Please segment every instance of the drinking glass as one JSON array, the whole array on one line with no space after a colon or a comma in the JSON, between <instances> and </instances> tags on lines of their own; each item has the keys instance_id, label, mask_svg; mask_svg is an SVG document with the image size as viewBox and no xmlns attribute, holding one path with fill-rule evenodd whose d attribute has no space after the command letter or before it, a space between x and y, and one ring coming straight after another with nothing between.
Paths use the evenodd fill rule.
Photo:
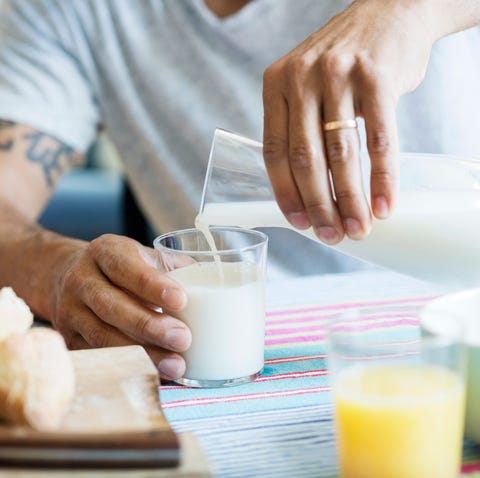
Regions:
<instances>
[{"instance_id":1,"label":"drinking glass","mask_svg":"<svg viewBox=\"0 0 480 478\"><path fill-rule=\"evenodd\" d=\"M464 328L463 342L466 350L468 364L467 368L466 383L467 391L465 425L465 436L480 444L480 316L478 312L480 308L480 287L443 295L429 302L421 311L419 315L422 328L426 333L447 335L451 333L452 325L460 321Z\"/></svg>"},{"instance_id":2,"label":"drinking glass","mask_svg":"<svg viewBox=\"0 0 480 478\"><path fill-rule=\"evenodd\" d=\"M462 327L460 322L452 322L449 336L422 335L416 312L410 308L398 305L381 308L358 308L335 318L328 326L329 352L328 360L334 406L340 478L456 478L460 471L465 405L465 353L462 343Z\"/></svg>"},{"instance_id":3,"label":"drinking glass","mask_svg":"<svg viewBox=\"0 0 480 478\"><path fill-rule=\"evenodd\" d=\"M260 375L264 365L265 272L267 245L267 236L261 232L234 227L213 227L203 232L198 229L189 229L167 233L155 239L154 246L157 252L157 268L181 284L187 293L187 306L180 312L164 311L183 321L191 329L192 341L190 348L182 354L186 363L185 375L176 382L193 387L222 387L250 382Z\"/></svg>"}]
</instances>

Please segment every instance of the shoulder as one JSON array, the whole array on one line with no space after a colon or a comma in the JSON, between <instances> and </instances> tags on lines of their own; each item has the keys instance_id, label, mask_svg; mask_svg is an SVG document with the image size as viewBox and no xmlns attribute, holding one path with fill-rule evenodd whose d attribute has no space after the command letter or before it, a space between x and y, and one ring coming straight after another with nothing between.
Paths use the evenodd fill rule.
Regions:
<instances>
[{"instance_id":1,"label":"shoulder","mask_svg":"<svg viewBox=\"0 0 480 478\"><path fill-rule=\"evenodd\" d=\"M63 2L56 0L2 0L0 3L0 28L7 31L15 37L27 34L31 37L38 35L46 37L50 37L54 35L64 27L73 16L74 11L72 7L74 2L68 1Z\"/></svg>"}]
</instances>

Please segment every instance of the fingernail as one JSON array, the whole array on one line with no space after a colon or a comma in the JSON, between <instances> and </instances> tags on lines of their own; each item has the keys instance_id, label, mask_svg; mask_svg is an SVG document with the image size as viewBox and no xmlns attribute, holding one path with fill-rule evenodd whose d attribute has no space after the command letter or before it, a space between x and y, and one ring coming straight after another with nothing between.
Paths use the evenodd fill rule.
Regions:
<instances>
[{"instance_id":1,"label":"fingernail","mask_svg":"<svg viewBox=\"0 0 480 478\"><path fill-rule=\"evenodd\" d=\"M375 216L380 219L384 219L388 218L389 214L389 210L387 201L385 197L383 196L377 196L374 200L374 208L373 206L374 211L373 211Z\"/></svg>"},{"instance_id":2,"label":"fingernail","mask_svg":"<svg viewBox=\"0 0 480 478\"><path fill-rule=\"evenodd\" d=\"M299 229L305 229L309 227L310 226L310 222L308 217L306 213L302 212L294 212L289 214L288 213L287 218L292 225L296 228Z\"/></svg>"},{"instance_id":3,"label":"fingernail","mask_svg":"<svg viewBox=\"0 0 480 478\"><path fill-rule=\"evenodd\" d=\"M164 346L170 350L177 352L182 352L186 351L189 347L191 343L191 333L188 328L175 327L167 330L165 334L165 342Z\"/></svg>"},{"instance_id":4,"label":"fingernail","mask_svg":"<svg viewBox=\"0 0 480 478\"><path fill-rule=\"evenodd\" d=\"M172 310L179 310L185 306L187 299L185 292L183 290L176 288L165 288L161 294L161 298L164 303L165 307Z\"/></svg>"},{"instance_id":5,"label":"fingernail","mask_svg":"<svg viewBox=\"0 0 480 478\"><path fill-rule=\"evenodd\" d=\"M357 219L351 218L347 218L344 222L346 231L349 237L353 239L362 237L362 231L360 223Z\"/></svg>"},{"instance_id":6,"label":"fingernail","mask_svg":"<svg viewBox=\"0 0 480 478\"><path fill-rule=\"evenodd\" d=\"M339 237L339 233L338 232L335 228L328 226L320 226L322 227L317 227L315 228L317 236L324 242L327 244L334 244L338 241Z\"/></svg>"},{"instance_id":7,"label":"fingernail","mask_svg":"<svg viewBox=\"0 0 480 478\"><path fill-rule=\"evenodd\" d=\"M176 379L182 377L185 372L185 365L183 360L179 358L166 358L161 360L158 365L158 369L161 375L171 379Z\"/></svg>"}]
</instances>

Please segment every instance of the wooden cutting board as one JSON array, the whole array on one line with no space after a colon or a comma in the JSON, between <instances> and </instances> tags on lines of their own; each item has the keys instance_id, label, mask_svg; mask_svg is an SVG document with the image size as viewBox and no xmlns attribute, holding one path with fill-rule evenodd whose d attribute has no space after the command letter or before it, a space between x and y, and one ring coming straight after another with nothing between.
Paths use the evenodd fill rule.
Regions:
<instances>
[{"instance_id":1,"label":"wooden cutting board","mask_svg":"<svg viewBox=\"0 0 480 478\"><path fill-rule=\"evenodd\" d=\"M113 467L117 467L115 460L116 455L121 462L127 456L126 449L134 449L134 456L138 457L145 449L147 454L144 462L121 464L121 470L109 470L109 465L102 464L102 470L75 470L49 469L23 470L19 468L0 468L0 477L69 477L75 475L96 477L112 475L130 477L162 476L177 477L211 477L209 466L196 440L190 435L176 435L163 415L159 399L159 384L157 370L142 347L136 346L86 350L70 352L73 360L76 377L76 396L59 432L41 433L18 427L0 426L0 449L11 455L11 449L16 453L35 453L35 446L39 446L40 456L45 457L52 448L56 461L64 448L64 453L79 453L90 459L102 447L111 452ZM150 452L155 454L155 470L145 468ZM17 445L12 448L6 448L12 444ZM93 449L88 450L93 442Z\"/></svg>"}]
</instances>

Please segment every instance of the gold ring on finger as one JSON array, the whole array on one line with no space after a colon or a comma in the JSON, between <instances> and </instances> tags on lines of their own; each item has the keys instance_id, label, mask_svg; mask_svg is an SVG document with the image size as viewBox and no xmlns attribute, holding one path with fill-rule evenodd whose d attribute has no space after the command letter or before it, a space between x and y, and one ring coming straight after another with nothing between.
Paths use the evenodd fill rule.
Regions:
<instances>
[{"instance_id":1,"label":"gold ring on finger","mask_svg":"<svg viewBox=\"0 0 480 478\"><path fill-rule=\"evenodd\" d=\"M358 128L358 124L356 120L357 119L350 119L346 120L338 120L326 122L323 123L323 131L331 131L341 129L347 129Z\"/></svg>"}]
</instances>

